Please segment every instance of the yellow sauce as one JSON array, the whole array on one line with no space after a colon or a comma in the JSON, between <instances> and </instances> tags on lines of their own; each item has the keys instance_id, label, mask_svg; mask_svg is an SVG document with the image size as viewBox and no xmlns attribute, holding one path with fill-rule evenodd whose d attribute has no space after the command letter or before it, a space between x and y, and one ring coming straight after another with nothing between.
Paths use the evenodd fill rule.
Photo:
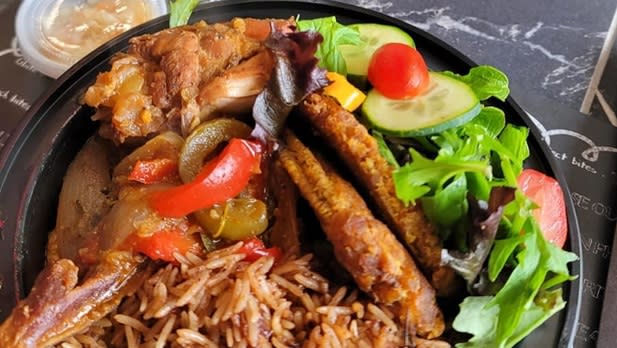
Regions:
<instances>
[{"instance_id":1,"label":"yellow sauce","mask_svg":"<svg viewBox=\"0 0 617 348\"><path fill-rule=\"evenodd\" d=\"M43 37L41 44L43 53L50 58L62 63L74 63L100 45L118 35L152 18L152 12L148 0L57 0L48 16L44 17L41 24Z\"/></svg>"}]
</instances>

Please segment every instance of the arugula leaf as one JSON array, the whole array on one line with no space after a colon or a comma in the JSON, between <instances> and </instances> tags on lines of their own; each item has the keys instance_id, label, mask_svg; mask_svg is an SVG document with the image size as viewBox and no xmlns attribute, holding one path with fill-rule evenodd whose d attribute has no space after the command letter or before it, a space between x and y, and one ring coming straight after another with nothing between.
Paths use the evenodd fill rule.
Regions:
<instances>
[{"instance_id":1,"label":"arugula leaf","mask_svg":"<svg viewBox=\"0 0 617 348\"><path fill-rule=\"evenodd\" d=\"M501 71L494 67L487 65L483 65L471 68L468 74L462 76L449 71L443 73L457 79L469 85L480 100L485 100L491 97L495 97L504 102L510 92L509 85L509 81L506 75Z\"/></svg>"},{"instance_id":2,"label":"arugula leaf","mask_svg":"<svg viewBox=\"0 0 617 348\"><path fill-rule=\"evenodd\" d=\"M488 269L488 276L491 281L495 281L505 265L507 261L515 250L523 241L523 236L517 235L512 237L504 239L496 240L489 258Z\"/></svg>"},{"instance_id":3,"label":"arugula leaf","mask_svg":"<svg viewBox=\"0 0 617 348\"><path fill-rule=\"evenodd\" d=\"M495 339L496 327L495 323L501 313L501 309L497 306L487 306L494 297L490 296L471 296L466 298L460 305L460 311L453 323L453 328L460 332L464 332L474 335L468 342L455 344L457 348L481 348L498 347L509 348L515 345L554 314L564 308L566 303L563 301L561 289L552 291L540 292L536 298L524 312L519 323L516 327L511 337L500 345Z\"/></svg>"},{"instance_id":4,"label":"arugula leaf","mask_svg":"<svg viewBox=\"0 0 617 348\"><path fill-rule=\"evenodd\" d=\"M169 27L172 28L178 26L186 25L195 7L199 4L199 0L169 0L170 14Z\"/></svg>"},{"instance_id":5,"label":"arugula leaf","mask_svg":"<svg viewBox=\"0 0 617 348\"><path fill-rule=\"evenodd\" d=\"M468 189L477 199L486 201L489 197L491 188L491 184L485 175L481 173L477 172L470 172L466 173L467 183Z\"/></svg>"},{"instance_id":6,"label":"arugula leaf","mask_svg":"<svg viewBox=\"0 0 617 348\"><path fill-rule=\"evenodd\" d=\"M347 75L347 69L345 61L338 48L341 45L350 45L357 46L364 43L357 29L352 27L346 26L341 24L336 21L336 17L332 16L308 20L301 20L297 21L298 30L303 31L317 31L323 36L324 40L319 46L315 55L319 60L319 66L326 69L343 75Z\"/></svg>"},{"instance_id":7,"label":"arugula leaf","mask_svg":"<svg viewBox=\"0 0 617 348\"><path fill-rule=\"evenodd\" d=\"M498 305L500 309L500 314L497 321L496 334L495 338L500 347L508 337L510 337L518 324L525 309L533 300L538 290L546 270L540 265L541 255L538 243L538 236L534 233L526 233L523 243L526 248L521 250L517 255L518 266L513 270L505 284L495 296L488 305L493 306ZM535 285L539 280L540 284Z\"/></svg>"},{"instance_id":8,"label":"arugula leaf","mask_svg":"<svg viewBox=\"0 0 617 348\"><path fill-rule=\"evenodd\" d=\"M413 202L427 193L441 190L446 184L448 180L461 173L470 172L478 172L490 175L491 168L486 161L474 161L456 158L456 157L438 157L434 160L428 159L412 148L410 150L412 161L401 167L393 172L393 176L396 194L398 198L407 204Z\"/></svg>"},{"instance_id":9,"label":"arugula leaf","mask_svg":"<svg viewBox=\"0 0 617 348\"><path fill-rule=\"evenodd\" d=\"M569 279L567 264L579 258L575 254L557 248L546 241L533 217L528 217L524 225L524 233L520 251L516 255L518 264L512 272L505 284L487 306L496 306L500 308L495 334L495 342L501 347L515 335L516 328L520 325L521 319L527 309L534 301L538 301L539 292L547 287L542 285L549 281L551 287L562 281ZM548 277L553 273L556 277Z\"/></svg>"},{"instance_id":10,"label":"arugula leaf","mask_svg":"<svg viewBox=\"0 0 617 348\"><path fill-rule=\"evenodd\" d=\"M423 211L429 219L437 224L441 227L449 228L457 223L467 214L468 208L468 203L466 198L467 192L467 181L465 175L459 173L452 182L433 196L424 197L421 199Z\"/></svg>"},{"instance_id":11,"label":"arugula leaf","mask_svg":"<svg viewBox=\"0 0 617 348\"><path fill-rule=\"evenodd\" d=\"M513 157L510 158L513 162L515 172L514 174L518 177L522 170L522 163L529 157L530 153L529 147L527 141L529 130L528 128L508 124L501 133L498 139L505 149L509 149L508 153L511 153Z\"/></svg>"},{"instance_id":12,"label":"arugula leaf","mask_svg":"<svg viewBox=\"0 0 617 348\"><path fill-rule=\"evenodd\" d=\"M491 250L502 216L504 206L514 199L514 189L502 187L492 189L488 204L486 206L472 197L469 198L470 204L471 226L468 237L469 243L469 252L462 253L457 250L442 250L442 264L449 265L466 280L468 288L470 292L478 276L481 272L484 264Z\"/></svg>"},{"instance_id":13,"label":"arugula leaf","mask_svg":"<svg viewBox=\"0 0 617 348\"><path fill-rule=\"evenodd\" d=\"M566 280L573 278L569 275L569 271L567 267L568 263L578 260L578 258L576 254L564 250L545 240L543 244L542 242L542 247L545 254L551 256L547 256L546 261L546 266L548 270L557 276L566 276ZM546 287L551 287L558 284L553 280L551 285Z\"/></svg>"},{"instance_id":14,"label":"arugula leaf","mask_svg":"<svg viewBox=\"0 0 617 348\"><path fill-rule=\"evenodd\" d=\"M511 347L551 316L565 306L561 294L561 289L550 291L544 290L572 278L568 276L567 264L577 259L576 255L553 246L545 240L533 218L528 218L525 227L525 234L519 238L522 247L516 256L518 264L509 277L506 283L495 296L478 298L467 298L461 306L461 310L455 319L453 326L457 331L470 333L474 335L467 343L457 344L457 347ZM472 318L478 319L474 322L468 322ZM548 278L549 273L556 275Z\"/></svg>"},{"instance_id":15,"label":"arugula leaf","mask_svg":"<svg viewBox=\"0 0 617 348\"><path fill-rule=\"evenodd\" d=\"M379 132L372 130L372 134L376 141L378 146L378 149L380 153L393 168L399 168L400 166L398 162L395 158L394 155L388 146L382 134Z\"/></svg>"}]
</instances>

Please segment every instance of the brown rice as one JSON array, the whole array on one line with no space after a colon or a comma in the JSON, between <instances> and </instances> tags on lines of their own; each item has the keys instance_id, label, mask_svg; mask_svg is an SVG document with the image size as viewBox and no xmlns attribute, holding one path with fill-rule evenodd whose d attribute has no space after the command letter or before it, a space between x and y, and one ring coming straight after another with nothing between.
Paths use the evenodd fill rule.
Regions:
<instances>
[{"instance_id":1,"label":"brown rice","mask_svg":"<svg viewBox=\"0 0 617 348\"><path fill-rule=\"evenodd\" d=\"M270 257L263 257L251 263L243 261L244 255L240 253L240 243L208 254L204 259L194 255L177 255L178 265L167 264L146 280L135 294L126 298L116 310L84 332L67 339L60 347L232 347L398 347L405 342L404 331L388 309L373 303L344 287L335 287L309 267L311 255L284 260L277 264Z\"/></svg>"}]
</instances>

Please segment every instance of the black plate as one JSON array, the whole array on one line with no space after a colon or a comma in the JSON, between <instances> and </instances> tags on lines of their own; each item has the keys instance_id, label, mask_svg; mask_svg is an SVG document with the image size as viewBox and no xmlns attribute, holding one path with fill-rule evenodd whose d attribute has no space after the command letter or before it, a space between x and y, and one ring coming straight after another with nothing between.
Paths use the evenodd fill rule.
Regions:
<instances>
[{"instance_id":1,"label":"black plate","mask_svg":"<svg viewBox=\"0 0 617 348\"><path fill-rule=\"evenodd\" d=\"M28 292L44 261L44 252L48 232L54 227L57 199L66 168L86 139L94 132L96 125L88 119L93 110L80 105L78 100L88 86L93 83L98 73L108 69L108 60L114 52L127 49L128 37L157 31L167 27L168 17L161 17L136 28L104 45L78 63L63 75L29 110L0 158L0 220L4 221L0 243L0 320L6 317L18 299ZM431 35L402 21L375 12L344 4L327 1L310 3L290 1L229 1L201 5L193 14L192 20L203 19L209 22L223 21L235 17L287 17L300 15L302 19L335 15L342 23L371 22L395 25L409 32L431 68L435 70L446 69L465 74L474 63L453 48ZM526 339L520 347L538 347L571 346L573 339L580 306L582 264L580 260L570 265L571 274L579 277L566 286L567 307ZM564 186L569 222L569 250L581 255L578 225L563 174L558 168L547 146L542 142L539 133L519 106L510 98L507 102L498 104L506 113L510 122L531 127L530 145L532 154L529 164L556 177Z\"/></svg>"}]
</instances>

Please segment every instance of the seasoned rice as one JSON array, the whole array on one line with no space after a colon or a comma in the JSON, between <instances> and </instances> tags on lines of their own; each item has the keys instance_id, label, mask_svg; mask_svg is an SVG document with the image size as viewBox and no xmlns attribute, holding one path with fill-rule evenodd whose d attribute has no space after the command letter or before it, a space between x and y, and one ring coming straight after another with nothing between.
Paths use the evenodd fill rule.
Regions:
<instances>
[{"instance_id":1,"label":"seasoned rice","mask_svg":"<svg viewBox=\"0 0 617 348\"><path fill-rule=\"evenodd\" d=\"M169 264L161 268L145 281L136 293L126 298L116 310L84 332L66 340L57 347L155 347L298 347L399 347L405 342L404 331L389 309L372 302L345 287L337 287L310 269L310 254L296 259L287 259L275 264L271 257L263 257L251 263L244 261L240 249L240 243L211 253L204 258L192 254L176 256L177 264Z\"/></svg>"}]
</instances>

